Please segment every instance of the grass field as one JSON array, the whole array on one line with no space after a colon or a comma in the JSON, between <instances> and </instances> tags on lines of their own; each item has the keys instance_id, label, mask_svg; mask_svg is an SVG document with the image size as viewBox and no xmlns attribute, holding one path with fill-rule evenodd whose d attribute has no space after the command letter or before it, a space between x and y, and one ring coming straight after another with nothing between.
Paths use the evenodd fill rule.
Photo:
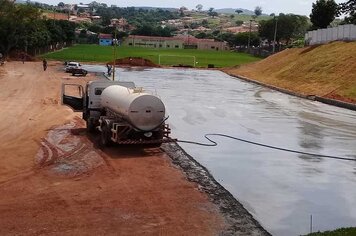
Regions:
<instances>
[{"instance_id":1,"label":"grass field","mask_svg":"<svg viewBox=\"0 0 356 236\"><path fill-rule=\"evenodd\" d=\"M161 65L175 65L182 64L193 65L193 61L192 57L195 56L196 62L196 67L207 67L208 64L214 64L215 67L225 67L244 64L261 60L248 54L225 51L199 50L189 49L158 49L148 48L126 47L117 47L117 58L134 57L141 57L152 61L157 64L159 64L159 55L161 55ZM89 45L77 45L60 51L59 51L43 55L41 56L50 59L64 61L97 62L105 62L113 61L114 55L113 47L109 46ZM176 61L172 55L177 56Z\"/></svg>"}]
</instances>

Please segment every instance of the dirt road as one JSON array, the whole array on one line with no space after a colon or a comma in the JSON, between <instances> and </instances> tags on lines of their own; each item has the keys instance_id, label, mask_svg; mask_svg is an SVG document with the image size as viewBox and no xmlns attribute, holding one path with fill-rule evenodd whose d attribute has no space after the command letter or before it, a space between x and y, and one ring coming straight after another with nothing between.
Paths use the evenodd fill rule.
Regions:
<instances>
[{"instance_id":1,"label":"dirt road","mask_svg":"<svg viewBox=\"0 0 356 236\"><path fill-rule=\"evenodd\" d=\"M83 121L69 109L60 105L60 84L64 81L70 82L94 79L93 75L77 78L72 77L59 70L60 64L50 63L47 71L43 72L40 62L28 62L24 64L17 62L6 63L0 72L0 121L0 235L99 235L216 235L224 228L225 223L216 206L209 201L207 196L199 191L196 185L187 181L184 175L174 166L166 155L158 149L113 148L102 150L95 147L95 136L88 136L85 131Z\"/></svg>"}]
</instances>

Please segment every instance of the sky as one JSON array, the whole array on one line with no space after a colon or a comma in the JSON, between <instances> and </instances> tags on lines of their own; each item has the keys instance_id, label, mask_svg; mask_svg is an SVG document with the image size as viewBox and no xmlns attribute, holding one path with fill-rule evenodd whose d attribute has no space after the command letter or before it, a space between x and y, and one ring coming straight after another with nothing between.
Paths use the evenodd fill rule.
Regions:
<instances>
[{"instance_id":1,"label":"sky","mask_svg":"<svg viewBox=\"0 0 356 236\"><path fill-rule=\"evenodd\" d=\"M212 7L216 9L227 8L242 8L252 10L257 6L262 6L263 13L267 14L276 13L274 14L285 13L290 13L303 15L307 15L308 17L311 12L312 3L317 1L315 0L223 0L219 1L215 0L182 0L178 1L156 0L146 1L148 0L133 0L129 1L107 0L95 0L98 2L105 3L109 5L113 4L120 7L137 6L165 7L169 7L178 8L184 6L190 9L194 8L198 4L202 4L204 9L206 10ZM85 4L93 1L94 0L37 0L37 1L53 5L57 5L61 1L65 3L74 3L78 4L81 3ZM334 0L338 3L347 1L345 0Z\"/></svg>"}]
</instances>

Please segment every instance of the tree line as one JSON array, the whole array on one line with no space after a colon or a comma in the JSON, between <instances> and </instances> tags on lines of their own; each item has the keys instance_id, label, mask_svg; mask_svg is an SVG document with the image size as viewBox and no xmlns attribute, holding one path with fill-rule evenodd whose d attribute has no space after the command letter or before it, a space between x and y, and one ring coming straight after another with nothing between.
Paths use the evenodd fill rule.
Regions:
<instances>
[{"instance_id":1,"label":"tree line","mask_svg":"<svg viewBox=\"0 0 356 236\"><path fill-rule=\"evenodd\" d=\"M31 5L23 4L15 4L5 0L0 0L0 53L7 55L13 50L18 50L27 52L50 46L56 47L57 44L70 43L75 39L75 24L71 22L63 20L54 20L44 19L40 9Z\"/></svg>"},{"instance_id":2,"label":"tree line","mask_svg":"<svg viewBox=\"0 0 356 236\"><path fill-rule=\"evenodd\" d=\"M261 40L266 40L270 45L275 39L277 44L279 44L283 41L287 46L294 40L302 39L307 31L322 28L327 28L334 21L337 16L345 15L344 19L339 24L356 24L356 0L349 0L343 3L338 4L333 0L317 0L312 7L312 13L310 14L310 18L304 16L292 14L279 14L278 16L271 14L271 19L259 21L259 27L258 32L245 32L236 34L230 33L222 33L219 31L214 31L211 33L200 33L195 36L199 38L211 38L228 42L230 46L234 47L237 46L246 46L249 44L252 46L256 46L260 45ZM255 10L254 20L262 14L262 7L256 7ZM236 10L237 14L241 13L241 10Z\"/></svg>"}]
</instances>

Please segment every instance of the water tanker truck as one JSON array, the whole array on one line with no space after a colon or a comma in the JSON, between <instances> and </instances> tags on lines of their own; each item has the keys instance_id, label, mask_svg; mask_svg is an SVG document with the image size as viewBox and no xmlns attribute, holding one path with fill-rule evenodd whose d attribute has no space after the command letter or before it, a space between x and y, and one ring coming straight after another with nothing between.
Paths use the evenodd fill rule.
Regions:
<instances>
[{"instance_id":1,"label":"water tanker truck","mask_svg":"<svg viewBox=\"0 0 356 236\"><path fill-rule=\"evenodd\" d=\"M168 142L172 139L169 138L170 130L168 126L165 122L167 118L165 116L165 107L162 101L156 96L146 93L140 88L136 88L133 82L99 80L86 83L85 89L80 84L62 84L62 104L70 107L77 112L82 112L82 117L86 122L88 131L93 132L97 130L100 132L100 145L107 146L112 143L123 144L143 144L151 146L159 146L164 142Z\"/></svg>"}]
</instances>

